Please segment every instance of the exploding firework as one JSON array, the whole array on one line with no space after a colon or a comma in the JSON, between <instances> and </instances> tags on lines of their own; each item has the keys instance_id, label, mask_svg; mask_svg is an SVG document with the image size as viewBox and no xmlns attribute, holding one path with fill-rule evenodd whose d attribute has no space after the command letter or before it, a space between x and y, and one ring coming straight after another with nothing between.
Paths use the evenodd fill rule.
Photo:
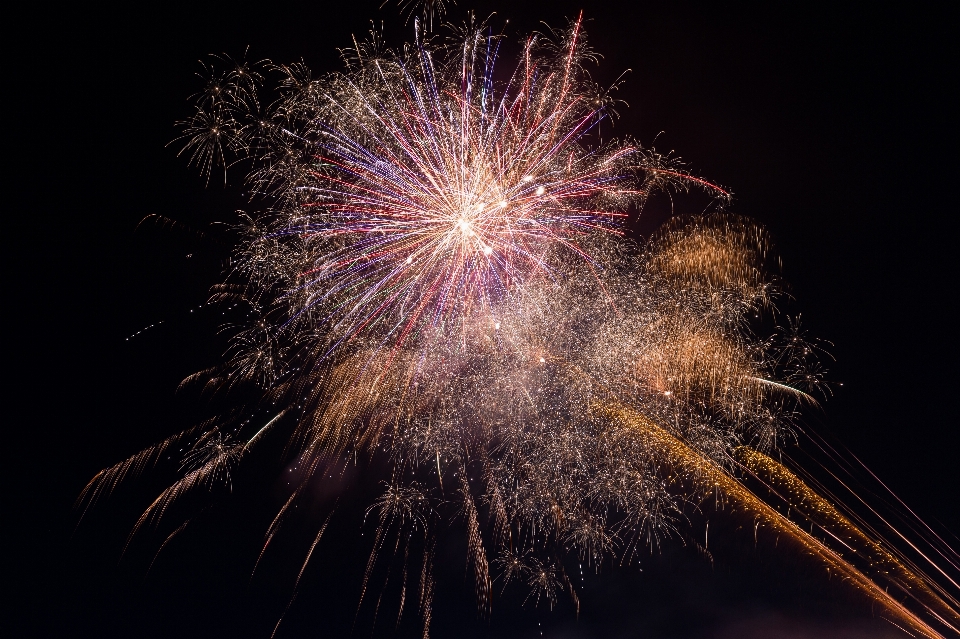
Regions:
<instances>
[{"instance_id":1,"label":"exploding firework","mask_svg":"<svg viewBox=\"0 0 960 639\"><path fill-rule=\"evenodd\" d=\"M181 496L224 484L261 440L286 433L286 455L299 463L300 481L266 533L265 552L310 485L364 456L386 459L383 493L366 512L376 531L359 598L363 601L384 553L403 556L401 614L414 585L426 637L434 589L433 548L454 494L458 519L466 524L468 559L481 612L491 612L495 578L527 585L529 603L554 605L561 593L578 600L565 563L627 562L684 527L684 506L719 494L753 515L758 525L796 538L810 553L882 605L905 625L933 637L936 632L844 558L759 499L739 478L746 471L789 494L788 501L886 574L949 627L957 623L956 603L765 454L795 437L797 413L824 386L816 352L795 323L768 340L750 330L753 316L773 309L780 286L767 267L769 240L761 227L723 210L728 192L685 171L678 161L629 140L601 141L599 125L613 115L612 91L593 84L584 66L594 59L578 20L563 30L531 35L520 44L519 63L501 77L497 63L504 41L485 25L469 21L446 41L420 33L398 52L386 48L377 34L345 53L346 70L314 80L306 67L216 60L183 131L184 153L209 176L216 166L246 161L250 189L268 204L238 227L240 241L224 283L214 288L213 301L248 309L248 323L234 327L226 363L183 381L234 399L230 413L185 431L97 475L80 497L84 508L175 450L182 450L182 475L146 509L130 535L157 523ZM716 199L711 214L673 220L643 247L625 238L625 219L657 192L699 188ZM250 417L264 406L281 406L264 426ZM269 76L277 78L277 98L268 105L262 87ZM328 516L305 558L304 568L330 522Z\"/></svg>"}]
</instances>

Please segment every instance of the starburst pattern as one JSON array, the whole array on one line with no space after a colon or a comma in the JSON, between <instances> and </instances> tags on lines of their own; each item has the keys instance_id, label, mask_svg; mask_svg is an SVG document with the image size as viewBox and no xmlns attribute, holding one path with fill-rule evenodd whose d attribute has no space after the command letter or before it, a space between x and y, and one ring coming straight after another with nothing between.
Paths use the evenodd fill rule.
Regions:
<instances>
[{"instance_id":1,"label":"starburst pattern","mask_svg":"<svg viewBox=\"0 0 960 639\"><path fill-rule=\"evenodd\" d=\"M629 140L601 141L597 124L614 115L610 91L596 88L584 66L594 60L578 20L564 30L532 35L521 43L519 62L504 78L494 73L502 41L484 25L469 21L444 43L421 33L399 52L387 50L377 35L344 54L347 69L315 80L304 66L251 65L222 58L196 102L197 114L183 124L185 151L208 175L215 165L247 161L249 187L269 205L237 226L240 241L225 282L213 291L214 301L248 308L248 324L235 327L226 363L189 379L237 399L232 416L170 439L96 476L81 498L88 502L154 462L173 445L189 442L180 478L149 507L133 531L156 522L179 496L224 480L260 440L287 430L286 456L296 461L300 480L266 534L265 551L310 484L361 455L386 459L391 474L366 516L376 531L360 594L362 603L383 555L402 556L401 615L415 579L424 635L429 631L434 584L433 544L447 515L466 524L468 562L481 612L490 614L495 583L527 586L527 603L555 605L562 592L579 601L563 564L571 558L598 567L609 561L629 562L667 537L683 534L685 507L721 493L772 530L797 536L811 555L838 571L916 630L929 627L844 560L754 496L737 477L743 468L789 483L764 453L793 438L798 412L825 388L816 345L793 322L767 340L753 334L752 319L774 310L781 284L768 267L769 238L759 225L724 211L728 192L685 171L678 161ZM674 219L643 247L625 238L625 223L655 192L699 188L716 199L710 214ZM278 404L283 410L251 436L256 422L235 416ZM931 590L923 605L956 622L956 611ZM278 99L265 108L261 83L269 73L277 76ZM820 503L796 487L804 504Z\"/></svg>"}]
</instances>

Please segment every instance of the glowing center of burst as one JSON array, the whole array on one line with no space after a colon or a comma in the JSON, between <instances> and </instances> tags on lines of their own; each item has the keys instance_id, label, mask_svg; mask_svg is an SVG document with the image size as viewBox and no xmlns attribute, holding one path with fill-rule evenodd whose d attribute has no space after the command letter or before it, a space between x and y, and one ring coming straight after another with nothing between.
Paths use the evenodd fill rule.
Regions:
<instances>
[{"instance_id":1,"label":"glowing center of burst","mask_svg":"<svg viewBox=\"0 0 960 639\"><path fill-rule=\"evenodd\" d=\"M493 252L493 248L478 238L475 230L473 229L471 221L464 217L460 217L457 222L454 228L460 232L464 240L475 246L479 250L486 256L490 256ZM478 209L482 210L483 205L479 205ZM473 242L468 238L476 238Z\"/></svg>"}]
</instances>

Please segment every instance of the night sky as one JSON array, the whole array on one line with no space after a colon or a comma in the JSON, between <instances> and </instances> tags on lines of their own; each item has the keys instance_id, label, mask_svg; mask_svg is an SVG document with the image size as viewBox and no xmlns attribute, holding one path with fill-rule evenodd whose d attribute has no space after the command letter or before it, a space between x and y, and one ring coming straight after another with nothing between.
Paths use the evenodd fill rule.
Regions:
<instances>
[{"instance_id":1,"label":"night sky","mask_svg":"<svg viewBox=\"0 0 960 639\"><path fill-rule=\"evenodd\" d=\"M169 545L146 576L152 553L145 546L117 564L125 538L153 484L121 490L74 533L71 502L96 471L189 424L196 408L173 394L183 376L217 362L223 350L216 313L201 307L229 251L215 225L245 205L239 184L204 180L176 156L174 121L189 114L188 96L200 87L197 60L212 52L287 63L302 58L318 73L340 67L336 51L383 19L388 42L400 43L412 34L393 4L380 10L376 0L345 2L198 2L34 6L33 16L8 21L6 130L15 147L6 157L5 316L6 357L3 522L7 637L268 637L284 606L317 517L293 527L289 543L251 583L249 576L266 526L282 494L277 467L265 471ZM679 154L699 174L734 191L733 211L760 220L771 232L793 300L783 303L812 334L834 343L830 379L843 383L821 411L807 415L808 426L846 445L926 520L955 536L960 532L957 430L957 112L957 17L947 6L794 4L513 2L462 2L448 14L458 22L471 7L515 35L585 12L587 36L603 58L594 75L604 85L630 67L619 96L627 102L613 131ZM478 620L457 531L438 551L442 568L432 635L438 637L575 637L904 637L797 552L759 544L735 517L719 517L710 529L713 564L677 540L635 569L607 569L584 582L579 621L567 603L555 610L523 608L521 592L494 600L492 620ZM368 544L357 524L323 541L279 637L349 636ZM206 239L136 226L148 214L160 214L208 232ZM352 636L371 637L371 613L357 617ZM642 237L660 222L655 209L633 229ZM418 624L411 609L396 636L414 636ZM373 635L392 636L394 621L385 612ZM362 514L363 485L344 496ZM703 205L693 197L680 211L697 214ZM125 338L160 320L165 323L131 340Z\"/></svg>"}]
</instances>

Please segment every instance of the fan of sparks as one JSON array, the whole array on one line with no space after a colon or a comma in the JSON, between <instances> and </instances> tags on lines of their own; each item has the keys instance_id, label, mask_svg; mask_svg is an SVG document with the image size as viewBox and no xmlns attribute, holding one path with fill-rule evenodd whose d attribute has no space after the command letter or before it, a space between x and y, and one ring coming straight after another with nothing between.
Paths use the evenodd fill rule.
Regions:
<instances>
[{"instance_id":1,"label":"fan of sparks","mask_svg":"<svg viewBox=\"0 0 960 639\"><path fill-rule=\"evenodd\" d=\"M224 283L213 289L214 301L247 308L249 322L231 329L232 345L224 364L186 379L209 394L232 397L232 409L99 473L80 497L85 506L181 449L181 475L146 509L130 536L155 525L183 495L227 483L266 437L287 437L286 454L300 462L302 479L266 534L265 552L309 485L366 456L387 459L384 493L367 511L377 530L363 582L362 601L389 539L404 540L404 562L420 562L413 574L425 636L430 627L434 540L451 516L466 524L469 556L480 610L490 611L495 579L527 588L529 602L553 604L561 593L578 598L565 566L571 560L598 566L611 559L629 563L640 548L655 547L663 537L682 533L685 506L718 494L752 514L759 527L796 537L804 548L891 610L901 624L935 637L935 631L838 554L753 495L737 477L746 468L769 483L801 481L765 454L792 439L797 411L825 388L817 359L819 348L792 322L766 340L750 331L753 316L774 309L778 281L766 269L768 240L761 227L723 211L727 192L686 172L678 161L628 140L604 141L600 131L615 114L614 89L597 87L584 68L593 58L578 20L564 30L531 35L518 44L518 63L505 73L496 63L505 41L471 21L444 40L420 34L400 51L385 49L377 34L343 54L347 70L314 79L306 67L214 60L192 117L182 123L184 153L207 174L232 163L248 167L249 187L266 206L237 227L241 240ZM624 237L625 222L657 192L676 194L694 187L714 197L713 213L673 220L642 248ZM871 541L864 552L911 585L911 596L950 627L957 623L956 600ZM837 514L830 535L863 535L858 528ZM251 417L265 406L280 406L265 424ZM276 77L276 99L265 104L263 85ZM408 605L406 566L400 608Z\"/></svg>"}]
</instances>

